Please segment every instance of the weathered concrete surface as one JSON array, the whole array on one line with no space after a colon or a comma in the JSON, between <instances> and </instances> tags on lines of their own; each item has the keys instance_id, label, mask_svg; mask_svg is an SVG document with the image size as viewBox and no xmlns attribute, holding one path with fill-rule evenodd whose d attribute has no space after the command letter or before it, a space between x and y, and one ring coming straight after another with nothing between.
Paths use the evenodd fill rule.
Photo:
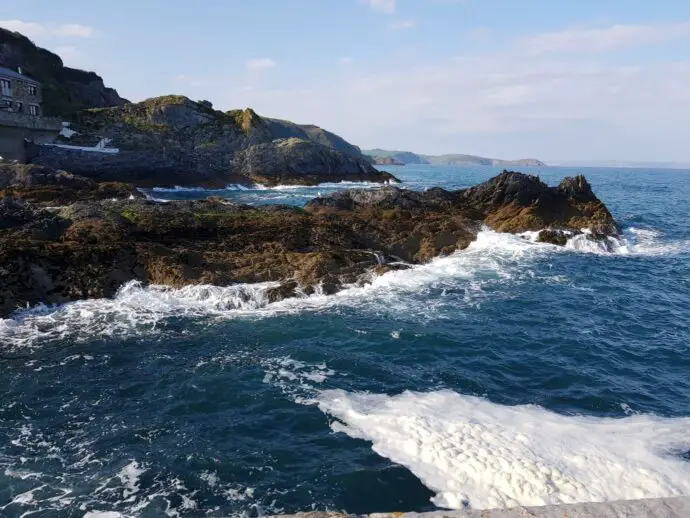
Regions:
<instances>
[{"instance_id":1,"label":"weathered concrete surface","mask_svg":"<svg viewBox=\"0 0 690 518\"><path fill-rule=\"evenodd\" d=\"M526 508L522 507L503 510L485 510L443 511L427 513L381 513L369 515L370 518L530 518L681 518L690 518L690 497L681 497L602 503L593 503ZM295 518L342 518L356 516L339 513L311 512L289 515Z\"/></svg>"},{"instance_id":2,"label":"weathered concrete surface","mask_svg":"<svg viewBox=\"0 0 690 518\"><path fill-rule=\"evenodd\" d=\"M0 111L0 156L7 160L17 160L24 163L28 158L25 139L38 144L53 142L57 137L62 125L58 119L30 116L25 114Z\"/></svg>"}]
</instances>

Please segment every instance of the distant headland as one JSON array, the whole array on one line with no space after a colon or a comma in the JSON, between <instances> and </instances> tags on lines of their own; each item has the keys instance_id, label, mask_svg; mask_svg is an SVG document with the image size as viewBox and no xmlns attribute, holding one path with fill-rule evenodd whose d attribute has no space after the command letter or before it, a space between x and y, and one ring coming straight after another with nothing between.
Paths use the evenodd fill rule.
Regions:
<instances>
[{"instance_id":1,"label":"distant headland","mask_svg":"<svg viewBox=\"0 0 690 518\"><path fill-rule=\"evenodd\" d=\"M376 149L362 151L363 153L371 158L374 164L379 165L397 165L418 164L441 165L462 165L483 166L506 167L522 166L523 167L543 167L548 165L538 159L530 158L510 160L497 159L465 154L423 155L407 151L400 151Z\"/></svg>"}]
</instances>

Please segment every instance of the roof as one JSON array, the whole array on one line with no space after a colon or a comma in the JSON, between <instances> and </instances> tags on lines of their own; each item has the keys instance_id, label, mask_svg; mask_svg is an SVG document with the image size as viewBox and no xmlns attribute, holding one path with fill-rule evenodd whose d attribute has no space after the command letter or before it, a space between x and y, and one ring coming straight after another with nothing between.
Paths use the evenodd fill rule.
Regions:
<instances>
[{"instance_id":1,"label":"roof","mask_svg":"<svg viewBox=\"0 0 690 518\"><path fill-rule=\"evenodd\" d=\"M20 79L37 85L41 84L39 82L34 80L11 69L3 67L0 67L0 76L9 77L16 79Z\"/></svg>"}]
</instances>

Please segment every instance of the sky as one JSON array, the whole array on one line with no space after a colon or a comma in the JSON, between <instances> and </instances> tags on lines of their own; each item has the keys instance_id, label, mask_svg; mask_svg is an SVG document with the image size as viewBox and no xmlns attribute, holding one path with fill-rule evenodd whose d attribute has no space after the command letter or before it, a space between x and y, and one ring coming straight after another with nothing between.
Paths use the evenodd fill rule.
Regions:
<instances>
[{"instance_id":1,"label":"sky","mask_svg":"<svg viewBox=\"0 0 690 518\"><path fill-rule=\"evenodd\" d=\"M548 161L605 160L690 162L690 0L198 0L194 2L151 0L103 2L24 0L0 5L0 26L18 31L61 56L67 65L96 71L123 96L133 101L173 93L212 101L217 110L251 107L263 115L319 125L366 149L376 147L429 154L466 153L505 159L532 157Z\"/></svg>"}]
</instances>

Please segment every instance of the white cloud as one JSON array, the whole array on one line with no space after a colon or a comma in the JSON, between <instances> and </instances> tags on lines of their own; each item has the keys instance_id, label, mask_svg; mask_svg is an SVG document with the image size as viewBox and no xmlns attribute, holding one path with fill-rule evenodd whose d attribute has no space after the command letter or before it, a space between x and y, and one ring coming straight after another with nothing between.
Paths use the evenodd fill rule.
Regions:
<instances>
[{"instance_id":1,"label":"white cloud","mask_svg":"<svg viewBox=\"0 0 690 518\"><path fill-rule=\"evenodd\" d=\"M92 38L97 32L91 27L75 23L65 24L27 22L20 20L0 20L0 26L9 30L19 32L30 38L57 37Z\"/></svg>"},{"instance_id":2,"label":"white cloud","mask_svg":"<svg viewBox=\"0 0 690 518\"><path fill-rule=\"evenodd\" d=\"M257 58L255 59L247 60L246 67L251 70L259 70L273 68L277 66L277 63L273 60L269 58Z\"/></svg>"},{"instance_id":3,"label":"white cloud","mask_svg":"<svg viewBox=\"0 0 690 518\"><path fill-rule=\"evenodd\" d=\"M339 63L342 65L348 65L352 64L353 60L352 58L348 57L342 57L339 59Z\"/></svg>"},{"instance_id":4,"label":"white cloud","mask_svg":"<svg viewBox=\"0 0 690 518\"><path fill-rule=\"evenodd\" d=\"M563 52L599 52L616 50L627 47L690 37L690 23L676 23L678 24L654 25L616 25L606 28L573 29L541 34L521 40L518 44L519 48L530 53L537 54Z\"/></svg>"},{"instance_id":5,"label":"white cloud","mask_svg":"<svg viewBox=\"0 0 690 518\"><path fill-rule=\"evenodd\" d=\"M90 38L94 36L95 32L93 28L79 24L64 24L56 27L53 31L56 36L72 37L85 38Z\"/></svg>"},{"instance_id":6,"label":"white cloud","mask_svg":"<svg viewBox=\"0 0 690 518\"><path fill-rule=\"evenodd\" d=\"M402 20L390 23L388 26L389 29L394 30L407 30L412 28L416 26L416 21L413 19L409 19L407 20Z\"/></svg>"},{"instance_id":7,"label":"white cloud","mask_svg":"<svg viewBox=\"0 0 690 518\"><path fill-rule=\"evenodd\" d=\"M690 88L690 61L673 63L641 63L634 66L611 65L604 60L537 56L506 51L499 54L479 55L407 66L402 69L395 63L377 65L366 73L361 66L345 77L309 85L309 96L297 83L292 90L277 91L258 87L250 92L232 92L232 103L253 106L262 113L320 125L363 147L396 147L431 153L462 152L507 158L535 157L547 160L566 158L653 160L690 160L685 142L690 141ZM363 124L362 113L374 114Z\"/></svg>"},{"instance_id":8,"label":"white cloud","mask_svg":"<svg viewBox=\"0 0 690 518\"><path fill-rule=\"evenodd\" d=\"M387 14L391 14L395 13L396 9L396 0L364 0L370 7L372 9Z\"/></svg>"}]
</instances>

